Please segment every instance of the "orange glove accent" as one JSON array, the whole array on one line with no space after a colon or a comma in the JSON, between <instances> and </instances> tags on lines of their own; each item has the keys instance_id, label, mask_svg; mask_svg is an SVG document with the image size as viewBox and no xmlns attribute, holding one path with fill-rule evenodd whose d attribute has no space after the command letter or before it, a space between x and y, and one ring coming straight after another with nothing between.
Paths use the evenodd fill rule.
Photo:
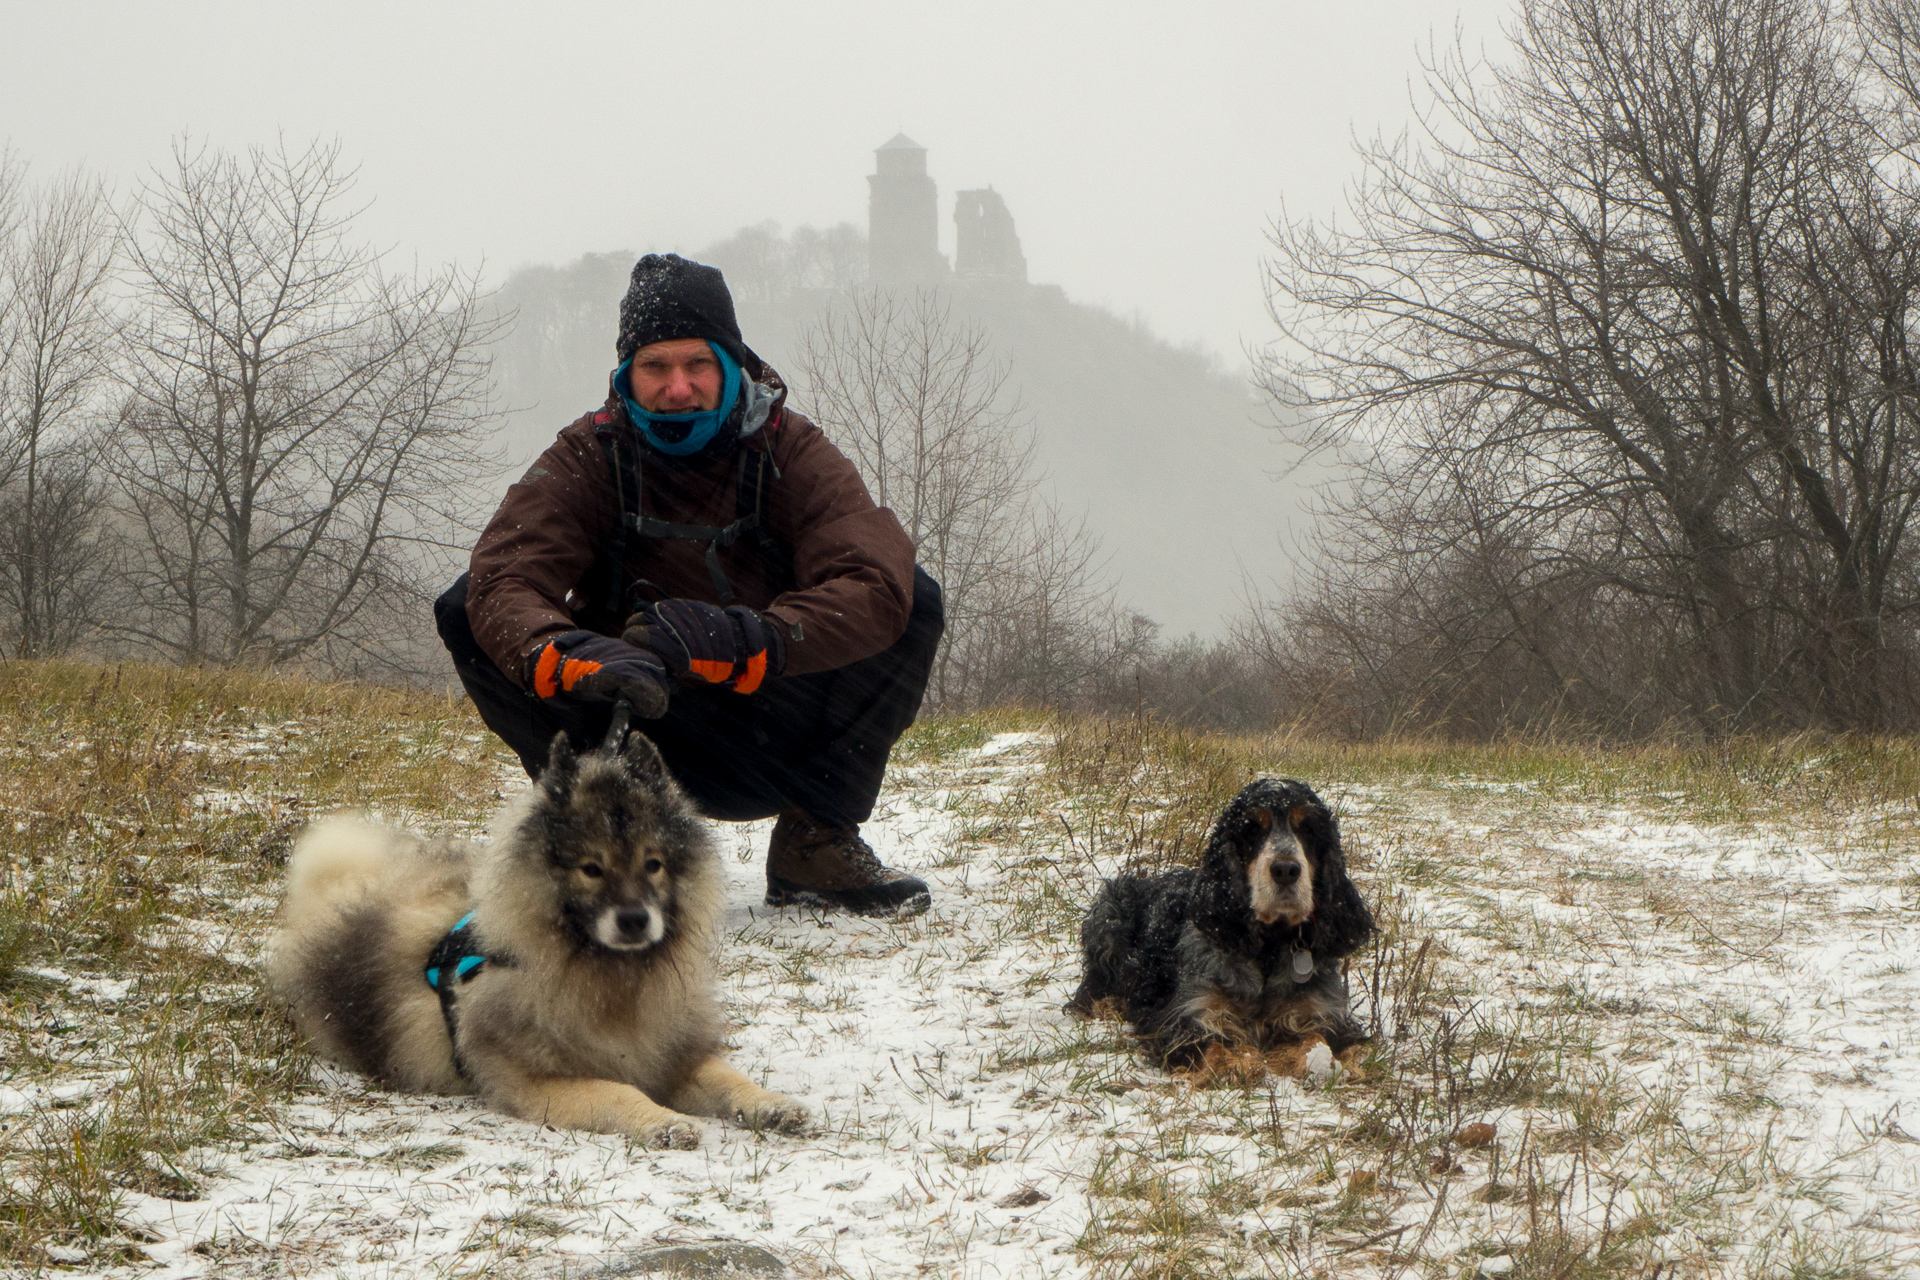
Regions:
<instances>
[{"instance_id":1,"label":"orange glove accent","mask_svg":"<svg viewBox=\"0 0 1920 1280\"><path fill-rule=\"evenodd\" d=\"M581 678L602 671L603 663L585 659L564 658L555 644L549 644L540 651L537 659L534 682L535 692L542 697L551 697L563 690L571 693Z\"/></svg>"},{"instance_id":2,"label":"orange glove accent","mask_svg":"<svg viewBox=\"0 0 1920 1280\"><path fill-rule=\"evenodd\" d=\"M737 692L744 694L750 694L758 688L766 674L768 663L767 655L764 650L753 654L747 659L745 672L736 680L734 687Z\"/></svg>"},{"instance_id":3,"label":"orange glove accent","mask_svg":"<svg viewBox=\"0 0 1920 1280\"><path fill-rule=\"evenodd\" d=\"M550 643L545 645L537 652L533 678L534 693L543 698L555 696L559 691L556 677L558 669L564 659L556 644Z\"/></svg>"},{"instance_id":4,"label":"orange glove accent","mask_svg":"<svg viewBox=\"0 0 1920 1280\"><path fill-rule=\"evenodd\" d=\"M661 661L652 653L613 638L582 630L562 633L532 655L530 684L534 693L543 699L566 695L593 700L609 700L624 694L638 716L655 719L666 711L671 681Z\"/></svg>"},{"instance_id":5,"label":"orange glove accent","mask_svg":"<svg viewBox=\"0 0 1920 1280\"><path fill-rule=\"evenodd\" d=\"M732 679L734 664L730 661L722 661L695 659L688 662L689 673L712 683L724 683Z\"/></svg>"},{"instance_id":6,"label":"orange glove accent","mask_svg":"<svg viewBox=\"0 0 1920 1280\"><path fill-rule=\"evenodd\" d=\"M698 600L670 599L644 606L630 618L623 639L658 654L667 669L680 677L727 685L743 695L758 690L767 678L777 676L784 665L785 647L776 622L744 606L721 607Z\"/></svg>"}]
</instances>

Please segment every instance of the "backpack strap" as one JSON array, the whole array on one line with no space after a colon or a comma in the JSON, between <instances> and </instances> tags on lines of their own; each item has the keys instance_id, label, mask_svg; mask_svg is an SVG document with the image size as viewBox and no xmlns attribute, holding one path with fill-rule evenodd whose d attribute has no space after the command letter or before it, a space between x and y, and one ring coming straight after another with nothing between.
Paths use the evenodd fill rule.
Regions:
<instances>
[{"instance_id":1,"label":"backpack strap","mask_svg":"<svg viewBox=\"0 0 1920 1280\"><path fill-rule=\"evenodd\" d=\"M610 414L601 413L595 417L595 434L608 458L614 481L618 511L610 547L611 565L602 603L606 617L619 621L626 616L626 601L622 580L631 517L638 512L640 503L640 477L637 453L630 443L624 444Z\"/></svg>"},{"instance_id":2,"label":"backpack strap","mask_svg":"<svg viewBox=\"0 0 1920 1280\"><path fill-rule=\"evenodd\" d=\"M772 533L767 517L772 482L780 480L781 474L769 448L753 451L757 461L750 475L744 459L740 472L736 506L738 516L752 521L748 527L760 552L771 563L791 567L791 555Z\"/></svg>"},{"instance_id":3,"label":"backpack strap","mask_svg":"<svg viewBox=\"0 0 1920 1280\"><path fill-rule=\"evenodd\" d=\"M767 527L766 514L771 488L769 472L776 481L780 474L768 450L738 449L735 521L723 527L672 522L645 515L643 508L640 449L632 442L620 440L617 430L600 430L595 432L608 456L620 510L610 551L614 560L606 598L606 615L617 619L628 613L622 582L629 535L645 538L675 538L707 542L705 562L720 605L732 604L737 596L721 564L719 551L733 547L743 536L751 535L757 548L772 564L790 563L790 558Z\"/></svg>"}]
</instances>

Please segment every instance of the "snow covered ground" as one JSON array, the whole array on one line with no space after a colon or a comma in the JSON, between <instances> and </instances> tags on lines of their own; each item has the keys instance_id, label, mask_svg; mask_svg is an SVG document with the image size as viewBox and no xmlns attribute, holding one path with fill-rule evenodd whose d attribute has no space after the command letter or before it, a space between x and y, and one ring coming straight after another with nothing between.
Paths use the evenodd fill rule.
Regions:
<instances>
[{"instance_id":1,"label":"snow covered ground","mask_svg":"<svg viewBox=\"0 0 1920 1280\"><path fill-rule=\"evenodd\" d=\"M1817 827L1699 822L1663 798L1611 808L1525 784L1490 786L1471 779L1390 786L1314 779L1341 814L1357 879L1391 933L1377 965L1354 973L1356 988L1379 983L1380 1051L1365 1077L1197 1090L1138 1064L1118 1027L1071 1021L1059 1009L1078 976L1072 913L1108 867L1069 837L1096 798L1061 796L1044 768L1049 742L1030 732L898 767L868 834L883 858L931 880L936 904L923 919L881 923L767 910L760 904L767 824L722 830L733 894L723 966L735 1065L814 1106L817 1131L793 1138L709 1123L699 1149L664 1152L491 1115L470 1100L394 1096L326 1068L270 1136L205 1154L216 1173L189 1202L129 1191L121 1211L146 1256L102 1273L156 1277L612 1276L645 1249L725 1241L764 1246L798 1276L1602 1274L1604 1261L1668 1275L1920 1275L1920 888L1911 809L1835 814ZM73 1101L86 1087L59 1083L0 1091L0 1113ZM109 1006L125 987L43 974ZM1494 1125L1491 1146L1448 1143L1462 1121ZM1548 1270L1559 1255L1595 1261L1591 1272Z\"/></svg>"}]
</instances>

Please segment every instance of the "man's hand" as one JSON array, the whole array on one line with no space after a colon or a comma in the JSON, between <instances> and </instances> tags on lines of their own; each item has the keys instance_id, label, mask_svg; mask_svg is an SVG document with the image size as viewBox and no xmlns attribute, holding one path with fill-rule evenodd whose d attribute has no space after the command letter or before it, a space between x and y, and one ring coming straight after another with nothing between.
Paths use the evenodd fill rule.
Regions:
<instances>
[{"instance_id":1,"label":"man's hand","mask_svg":"<svg viewBox=\"0 0 1920 1280\"><path fill-rule=\"evenodd\" d=\"M741 694L753 693L766 678L778 676L784 666L784 642L775 621L743 606L720 607L700 601L687 599L670 599L645 606L629 618L623 637L626 643L652 650L673 674L728 685Z\"/></svg>"},{"instance_id":2,"label":"man's hand","mask_svg":"<svg viewBox=\"0 0 1920 1280\"><path fill-rule=\"evenodd\" d=\"M542 698L570 697L591 700L610 700L624 693L637 716L650 719L660 717L667 711L671 685L667 670L656 654L619 640L582 630L561 633L528 658L532 690Z\"/></svg>"}]
</instances>

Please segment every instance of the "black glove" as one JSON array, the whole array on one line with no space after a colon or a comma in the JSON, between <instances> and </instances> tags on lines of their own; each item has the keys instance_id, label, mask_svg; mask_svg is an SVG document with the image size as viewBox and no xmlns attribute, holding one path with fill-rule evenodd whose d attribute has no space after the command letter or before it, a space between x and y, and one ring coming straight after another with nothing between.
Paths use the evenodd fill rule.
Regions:
<instances>
[{"instance_id":1,"label":"black glove","mask_svg":"<svg viewBox=\"0 0 1920 1280\"><path fill-rule=\"evenodd\" d=\"M741 605L723 608L693 599L669 599L645 606L630 617L623 638L627 643L654 651L675 675L728 685L741 694L753 693L766 678L778 676L784 667L785 651L777 622Z\"/></svg>"},{"instance_id":2,"label":"black glove","mask_svg":"<svg viewBox=\"0 0 1920 1280\"><path fill-rule=\"evenodd\" d=\"M559 634L529 657L530 687L541 698L569 697L592 700L610 700L624 693L638 717L659 718L667 710L671 686L669 674L656 654L616 639L580 629Z\"/></svg>"}]
</instances>

